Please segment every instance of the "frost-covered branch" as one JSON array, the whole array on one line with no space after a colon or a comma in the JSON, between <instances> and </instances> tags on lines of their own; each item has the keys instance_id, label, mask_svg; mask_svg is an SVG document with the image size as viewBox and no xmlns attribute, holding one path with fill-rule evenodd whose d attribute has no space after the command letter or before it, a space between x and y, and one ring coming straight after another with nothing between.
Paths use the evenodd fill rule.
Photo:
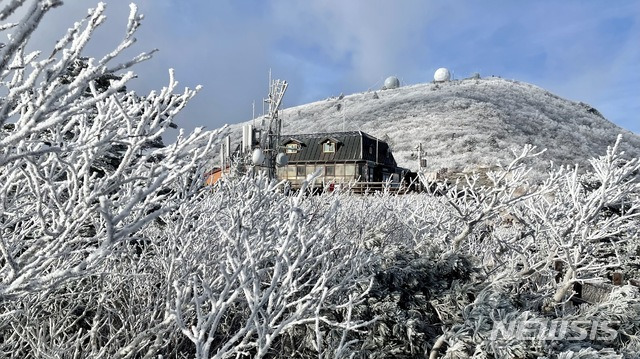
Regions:
<instances>
[{"instance_id":1,"label":"frost-covered branch","mask_svg":"<svg viewBox=\"0 0 640 359\"><path fill-rule=\"evenodd\" d=\"M96 63L93 59L80 58L82 50L103 19L104 3L92 10L82 30L76 25L55 48L63 55L37 61L37 54L24 55L22 51L28 40L28 31L55 2L43 1L34 3L25 17L32 19L29 26L16 28L12 38L15 42L15 52L8 46L1 50L9 59L0 64L1 85L7 93L0 103L0 163L0 192L2 216L0 223L0 298L8 299L57 286L63 281L89 273L105 258L109 256L115 244L127 238L176 204L172 192L167 192L175 182L185 177L193 178L206 151L207 136L211 140L215 133L195 132L169 148L149 148L149 143L157 141L172 123L174 117L197 92L188 89L179 95L174 95L177 84L171 71L169 84L159 93L141 97L131 92L123 94L124 84L134 76L129 72L97 87L96 82L107 73L108 60ZM205 148L197 148L194 144L202 139ZM71 77L68 69L80 62L82 66L75 66ZM125 47L119 46L114 55L119 54ZM124 41L131 36L132 26Z\"/></svg>"},{"instance_id":2,"label":"frost-covered branch","mask_svg":"<svg viewBox=\"0 0 640 359\"><path fill-rule=\"evenodd\" d=\"M356 243L343 242L334 237L331 222L338 208L332 205L320 218L309 219L301 197L286 197L279 193L262 177L252 178L247 177L224 182L215 192L204 197L196 203L187 204L181 212L188 217L198 216L198 227L181 227L184 232L170 234L174 238L181 238L180 247L184 252L179 259L185 269L184 276L173 284L176 295L174 309L180 331L195 344L196 356L222 358L242 353L250 353L254 357L264 357L292 331L298 327L316 323L318 335L322 335L325 325L347 331L357 327L358 322L343 323L327 317L332 311L345 310L354 305L354 297L361 298L365 296L370 285L369 268L371 260ZM340 309L344 298L350 298L345 309ZM327 349L317 348L320 353Z\"/></svg>"}]
</instances>

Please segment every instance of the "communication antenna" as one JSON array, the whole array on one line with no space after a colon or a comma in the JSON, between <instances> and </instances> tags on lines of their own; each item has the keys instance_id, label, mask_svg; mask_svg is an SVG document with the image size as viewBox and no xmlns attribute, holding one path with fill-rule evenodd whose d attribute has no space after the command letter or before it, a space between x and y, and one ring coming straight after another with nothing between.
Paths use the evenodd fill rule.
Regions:
<instances>
[{"instance_id":1,"label":"communication antenna","mask_svg":"<svg viewBox=\"0 0 640 359\"><path fill-rule=\"evenodd\" d=\"M273 80L271 74L271 69L269 72L269 93L268 98L264 99L263 105L268 104L269 111L265 118L268 119L268 127L264 129L261 141L261 146L264 156L264 166L267 168L269 177L274 179L276 176L275 164L282 165L287 163L286 155L278 157L278 149L280 142L282 126L282 119L278 116L284 95L288 86L287 82L283 80Z\"/></svg>"}]
</instances>

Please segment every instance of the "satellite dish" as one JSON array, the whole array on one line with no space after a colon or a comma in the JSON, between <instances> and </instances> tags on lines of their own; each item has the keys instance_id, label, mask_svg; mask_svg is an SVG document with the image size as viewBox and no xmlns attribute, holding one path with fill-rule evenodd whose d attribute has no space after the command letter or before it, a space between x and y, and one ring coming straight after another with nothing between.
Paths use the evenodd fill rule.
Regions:
<instances>
[{"instance_id":1,"label":"satellite dish","mask_svg":"<svg viewBox=\"0 0 640 359\"><path fill-rule=\"evenodd\" d=\"M278 155L276 157L276 164L279 166L284 166L288 164L288 156L284 153L278 153Z\"/></svg>"},{"instance_id":2,"label":"satellite dish","mask_svg":"<svg viewBox=\"0 0 640 359\"><path fill-rule=\"evenodd\" d=\"M450 71L446 68L440 68L435 71L434 76L434 80L437 82L442 82L449 81L451 77Z\"/></svg>"},{"instance_id":3,"label":"satellite dish","mask_svg":"<svg viewBox=\"0 0 640 359\"><path fill-rule=\"evenodd\" d=\"M253 150L252 157L252 161L254 165L262 165L263 163L265 158L263 153L261 149L257 148Z\"/></svg>"},{"instance_id":4,"label":"satellite dish","mask_svg":"<svg viewBox=\"0 0 640 359\"><path fill-rule=\"evenodd\" d=\"M400 85L400 83L397 77L391 76L384 81L384 88L387 89L394 89L399 87Z\"/></svg>"}]
</instances>

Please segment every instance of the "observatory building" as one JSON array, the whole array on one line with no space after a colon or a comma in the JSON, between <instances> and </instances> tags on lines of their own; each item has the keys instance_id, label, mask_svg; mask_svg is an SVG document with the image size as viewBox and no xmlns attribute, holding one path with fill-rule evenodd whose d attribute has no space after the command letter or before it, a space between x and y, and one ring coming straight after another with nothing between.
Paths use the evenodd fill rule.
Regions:
<instances>
[{"instance_id":1,"label":"observatory building","mask_svg":"<svg viewBox=\"0 0 640 359\"><path fill-rule=\"evenodd\" d=\"M361 131L349 131L308 134L283 135L278 146L284 151L278 153L278 157L287 157L287 161L278 161L276 172L277 179L288 181L292 189L300 189L307 176L320 169L320 175L312 184L312 189L321 189L326 186L331 187L348 184L354 193L363 193L367 190L381 190L386 185L390 185L395 188L416 186L411 184L415 178L415 174L409 170L398 166L395 160L390 147L387 143ZM226 167L216 168L205 174L207 185L214 185L230 168ZM248 144L243 142L243 146L248 145L253 149L251 162L260 163L264 160L262 151L257 147L256 142L252 141ZM235 152L240 153L240 144Z\"/></svg>"},{"instance_id":2,"label":"observatory building","mask_svg":"<svg viewBox=\"0 0 640 359\"><path fill-rule=\"evenodd\" d=\"M445 82L450 80L451 76L451 75L450 71L446 68L440 68L435 71L434 76L434 81L437 82Z\"/></svg>"},{"instance_id":3,"label":"observatory building","mask_svg":"<svg viewBox=\"0 0 640 359\"><path fill-rule=\"evenodd\" d=\"M284 135L281 143L289 159L288 164L277 169L277 177L281 180L288 180L293 188L299 188L308 175L313 173L318 169L322 170L318 181L320 183L333 183L337 184L355 182L383 182L390 180L395 183L400 182L408 170L398 167L388 144L376 138L361 131L352 131L348 132L341 132L289 135Z\"/></svg>"}]
</instances>

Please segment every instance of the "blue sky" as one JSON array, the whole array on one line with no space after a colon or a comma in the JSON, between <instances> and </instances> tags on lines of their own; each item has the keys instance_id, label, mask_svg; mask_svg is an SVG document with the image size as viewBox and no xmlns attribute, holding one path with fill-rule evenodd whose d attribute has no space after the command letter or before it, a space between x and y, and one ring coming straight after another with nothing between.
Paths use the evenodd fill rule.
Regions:
<instances>
[{"instance_id":1,"label":"blue sky","mask_svg":"<svg viewBox=\"0 0 640 359\"><path fill-rule=\"evenodd\" d=\"M212 128L251 119L253 100L259 114L262 108L261 100L266 94L269 68L275 77L287 80L290 85L283 105L289 107L334 96L380 88L386 76L395 75L405 84L429 82L438 67L449 67L459 79L478 71L482 76L499 76L531 83L571 100L585 102L597 108L608 119L624 128L640 133L640 1L561 1L541 0L533 1L317 0L313 1L279 0L268 1L216 0L140 0L136 2L145 17L135 49L139 52L155 48L161 49L153 59L137 67L138 78L129 87L141 93L162 87L168 80L167 68L174 68L182 86L203 85L203 89L181 116L180 124L189 130L197 126ZM96 2L84 0L66 0L64 6L51 12L39 32L34 35L35 46L46 49ZM128 10L128 1L106 0L108 20L87 50L89 55L102 54L113 46L124 32Z\"/></svg>"}]
</instances>

